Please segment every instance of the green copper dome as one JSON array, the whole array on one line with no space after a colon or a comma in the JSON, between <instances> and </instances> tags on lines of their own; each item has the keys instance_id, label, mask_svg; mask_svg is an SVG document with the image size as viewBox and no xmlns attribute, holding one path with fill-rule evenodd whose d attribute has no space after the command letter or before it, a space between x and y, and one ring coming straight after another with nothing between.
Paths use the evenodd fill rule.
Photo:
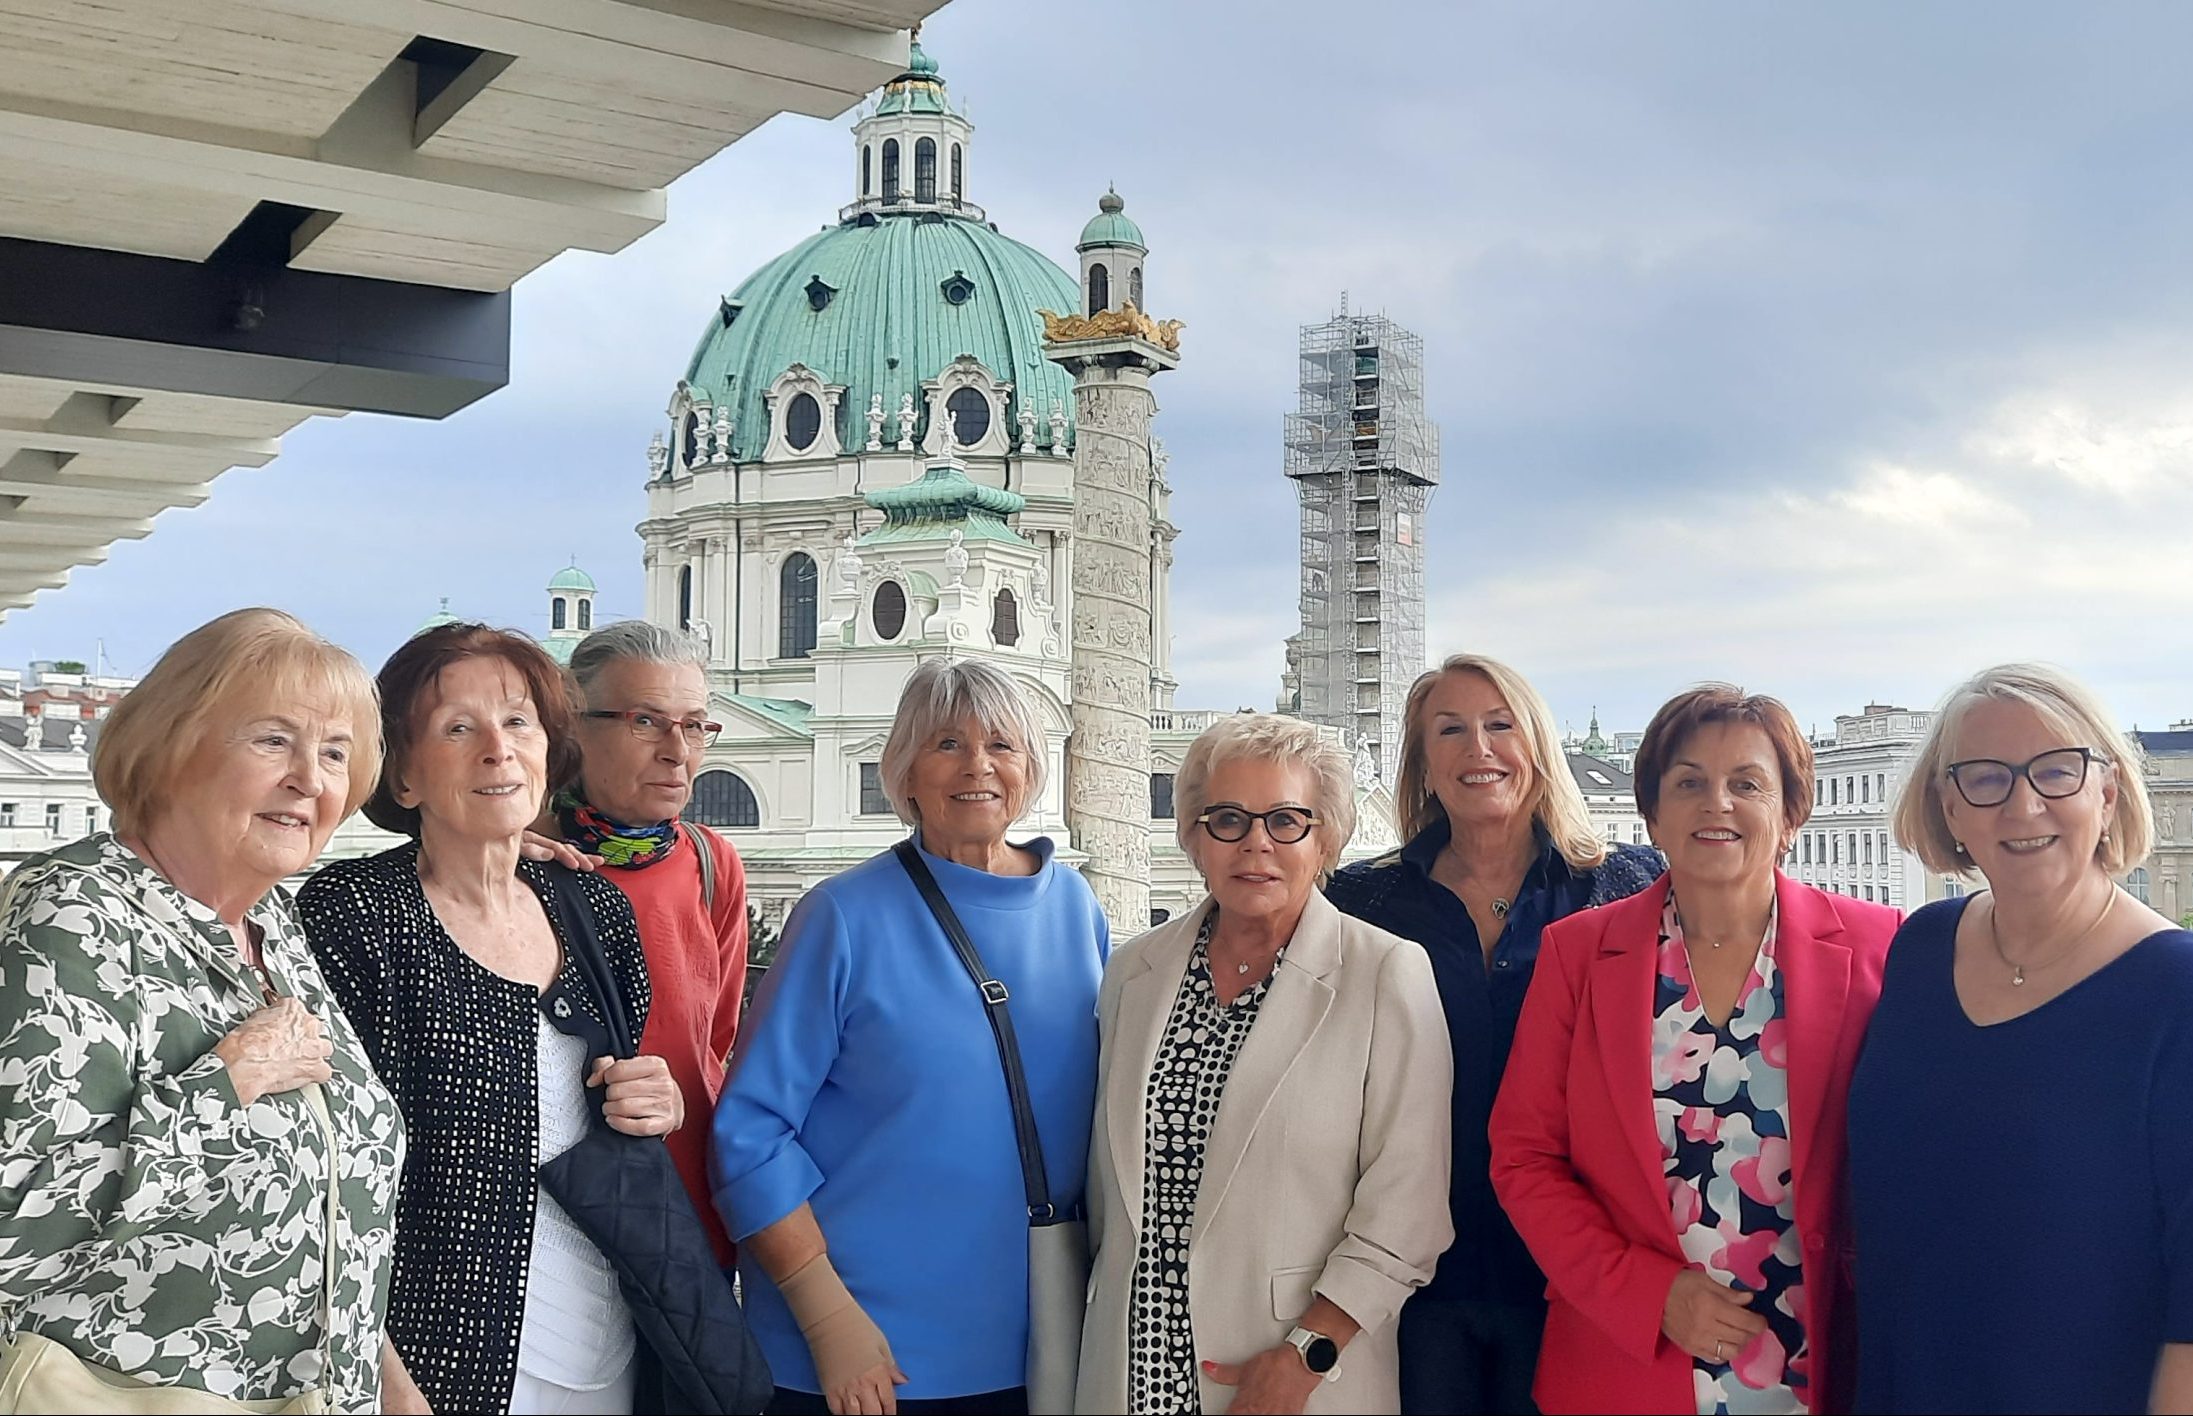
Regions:
<instances>
[{"instance_id":1,"label":"green copper dome","mask_svg":"<svg viewBox=\"0 0 2193 1416\"><path fill-rule=\"evenodd\" d=\"M1124 203L1116 192L1109 192L1099 199L1099 213L1083 229L1077 249L1084 250L1094 246L1126 245L1147 252L1146 242L1137 224L1123 215Z\"/></svg>"},{"instance_id":2,"label":"green copper dome","mask_svg":"<svg viewBox=\"0 0 2193 1416\"><path fill-rule=\"evenodd\" d=\"M952 113L945 94L945 83L939 75L936 61L928 56L917 41L911 45L907 69L886 84L876 111L879 115L906 113Z\"/></svg>"},{"instance_id":3,"label":"green copper dome","mask_svg":"<svg viewBox=\"0 0 2193 1416\"><path fill-rule=\"evenodd\" d=\"M555 574L547 588L552 591L568 591L595 592L597 588L595 583L588 574L574 564Z\"/></svg>"},{"instance_id":4,"label":"green copper dome","mask_svg":"<svg viewBox=\"0 0 2193 1416\"><path fill-rule=\"evenodd\" d=\"M1013 491L973 483L959 466L947 461L932 464L921 479L909 484L867 492L865 502L886 513L885 523L862 538L860 545L933 537L957 526L968 537L1024 544L1004 520L1024 509L1026 499Z\"/></svg>"},{"instance_id":5,"label":"green copper dome","mask_svg":"<svg viewBox=\"0 0 2193 1416\"><path fill-rule=\"evenodd\" d=\"M770 432L763 394L794 362L807 366L830 384L845 386L834 429L845 452L858 453L867 442L870 399L880 394L886 419L880 438L886 449L896 445L901 400L911 394L918 417L913 435L917 445L927 434L927 406L922 388L961 355L977 358L995 377L1014 386L1005 411L1006 430L1017 447L1022 407L1033 413L1038 445L1049 448L1054 401L1071 425L1074 407L1071 376L1043 356L1040 308L1069 313L1080 305L1076 281L1043 254L975 220L939 212L863 213L807 239L746 279L711 320L688 366L686 382L736 419L732 456L741 462L759 459Z\"/></svg>"}]
</instances>

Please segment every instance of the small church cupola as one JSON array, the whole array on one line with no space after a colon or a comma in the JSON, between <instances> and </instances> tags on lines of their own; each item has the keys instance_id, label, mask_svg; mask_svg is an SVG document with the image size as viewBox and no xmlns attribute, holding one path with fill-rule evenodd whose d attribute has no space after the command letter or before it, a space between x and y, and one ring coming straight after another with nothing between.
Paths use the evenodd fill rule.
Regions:
<instances>
[{"instance_id":1,"label":"small church cupola","mask_svg":"<svg viewBox=\"0 0 2193 1416\"><path fill-rule=\"evenodd\" d=\"M1113 189L1099 199L1099 212L1085 227L1076 248L1080 255L1084 315L1120 310L1127 303L1144 310L1143 267L1148 249L1139 227L1124 215L1124 202Z\"/></svg>"},{"instance_id":2,"label":"small church cupola","mask_svg":"<svg viewBox=\"0 0 2193 1416\"><path fill-rule=\"evenodd\" d=\"M549 632L542 642L544 647L559 664L568 664L572 651L595 627L593 602L596 591L596 584L587 573L577 567L575 562L556 574L549 583L550 609Z\"/></svg>"},{"instance_id":3,"label":"small church cupola","mask_svg":"<svg viewBox=\"0 0 2193 1416\"><path fill-rule=\"evenodd\" d=\"M941 212L985 220L983 211L967 200L967 163L972 124L952 108L936 63L922 48L916 33L906 69L886 84L873 110L858 121L854 128L857 168L856 201L840 213L847 222L897 213Z\"/></svg>"}]
</instances>

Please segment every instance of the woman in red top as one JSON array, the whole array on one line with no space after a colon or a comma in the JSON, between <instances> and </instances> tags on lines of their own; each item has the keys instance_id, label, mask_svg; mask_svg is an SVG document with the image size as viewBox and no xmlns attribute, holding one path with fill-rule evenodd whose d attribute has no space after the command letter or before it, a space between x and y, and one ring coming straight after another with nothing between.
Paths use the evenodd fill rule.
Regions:
<instances>
[{"instance_id":1,"label":"woman in red top","mask_svg":"<svg viewBox=\"0 0 2193 1416\"><path fill-rule=\"evenodd\" d=\"M728 1266L733 1249L716 1213L706 1176L711 1121L737 1027L748 957L745 880L741 861L728 841L706 828L681 822L704 751L719 730L707 717L706 652L691 636L641 621L622 621L596 630L575 648L569 666L582 703L579 735L583 757L579 782L555 802L554 833L573 848L598 859L602 873L629 897L638 925L653 996L640 1046L642 1053L664 1057L684 1097L686 1123L668 1138L669 1149L720 1258Z\"/></svg>"},{"instance_id":2,"label":"woman in red top","mask_svg":"<svg viewBox=\"0 0 2193 1416\"><path fill-rule=\"evenodd\" d=\"M1712 684L1676 697L1653 718L1635 757L1636 803L1670 869L1644 893L1549 925L1490 1126L1494 1191L1548 1279L1551 1300L1533 1395L1545 1412L1802 1413L1844 1409L1851 1316L1843 1178L1846 1094L1899 912L1791 882L1776 867L1812 808L1812 752L1780 702Z\"/></svg>"}]
</instances>

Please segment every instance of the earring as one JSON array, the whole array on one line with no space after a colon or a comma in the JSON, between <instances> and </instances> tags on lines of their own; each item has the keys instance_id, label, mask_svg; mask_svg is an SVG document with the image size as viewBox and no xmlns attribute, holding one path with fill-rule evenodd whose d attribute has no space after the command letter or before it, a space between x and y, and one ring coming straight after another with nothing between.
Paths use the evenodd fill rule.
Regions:
<instances>
[{"instance_id":1,"label":"earring","mask_svg":"<svg viewBox=\"0 0 2193 1416\"><path fill-rule=\"evenodd\" d=\"M1967 853L1965 844L1960 841L1954 843L1955 852L1960 855L1964 855Z\"/></svg>"}]
</instances>

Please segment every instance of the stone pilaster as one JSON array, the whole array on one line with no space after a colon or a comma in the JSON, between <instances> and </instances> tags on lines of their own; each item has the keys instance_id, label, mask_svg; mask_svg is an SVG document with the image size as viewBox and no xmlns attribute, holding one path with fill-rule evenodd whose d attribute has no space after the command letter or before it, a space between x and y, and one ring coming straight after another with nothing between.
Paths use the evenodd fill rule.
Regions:
<instances>
[{"instance_id":1,"label":"stone pilaster","mask_svg":"<svg viewBox=\"0 0 2193 1416\"><path fill-rule=\"evenodd\" d=\"M1151 607L1152 557L1150 422L1156 408L1149 379L1178 362L1171 352L1138 336L1047 340L1046 354L1076 377L1070 650L1072 727L1067 747L1066 815L1075 846L1089 858L1083 869L1107 916L1115 939L1125 940L1147 929L1149 918L1149 803L1151 680L1156 661Z\"/></svg>"}]
</instances>

